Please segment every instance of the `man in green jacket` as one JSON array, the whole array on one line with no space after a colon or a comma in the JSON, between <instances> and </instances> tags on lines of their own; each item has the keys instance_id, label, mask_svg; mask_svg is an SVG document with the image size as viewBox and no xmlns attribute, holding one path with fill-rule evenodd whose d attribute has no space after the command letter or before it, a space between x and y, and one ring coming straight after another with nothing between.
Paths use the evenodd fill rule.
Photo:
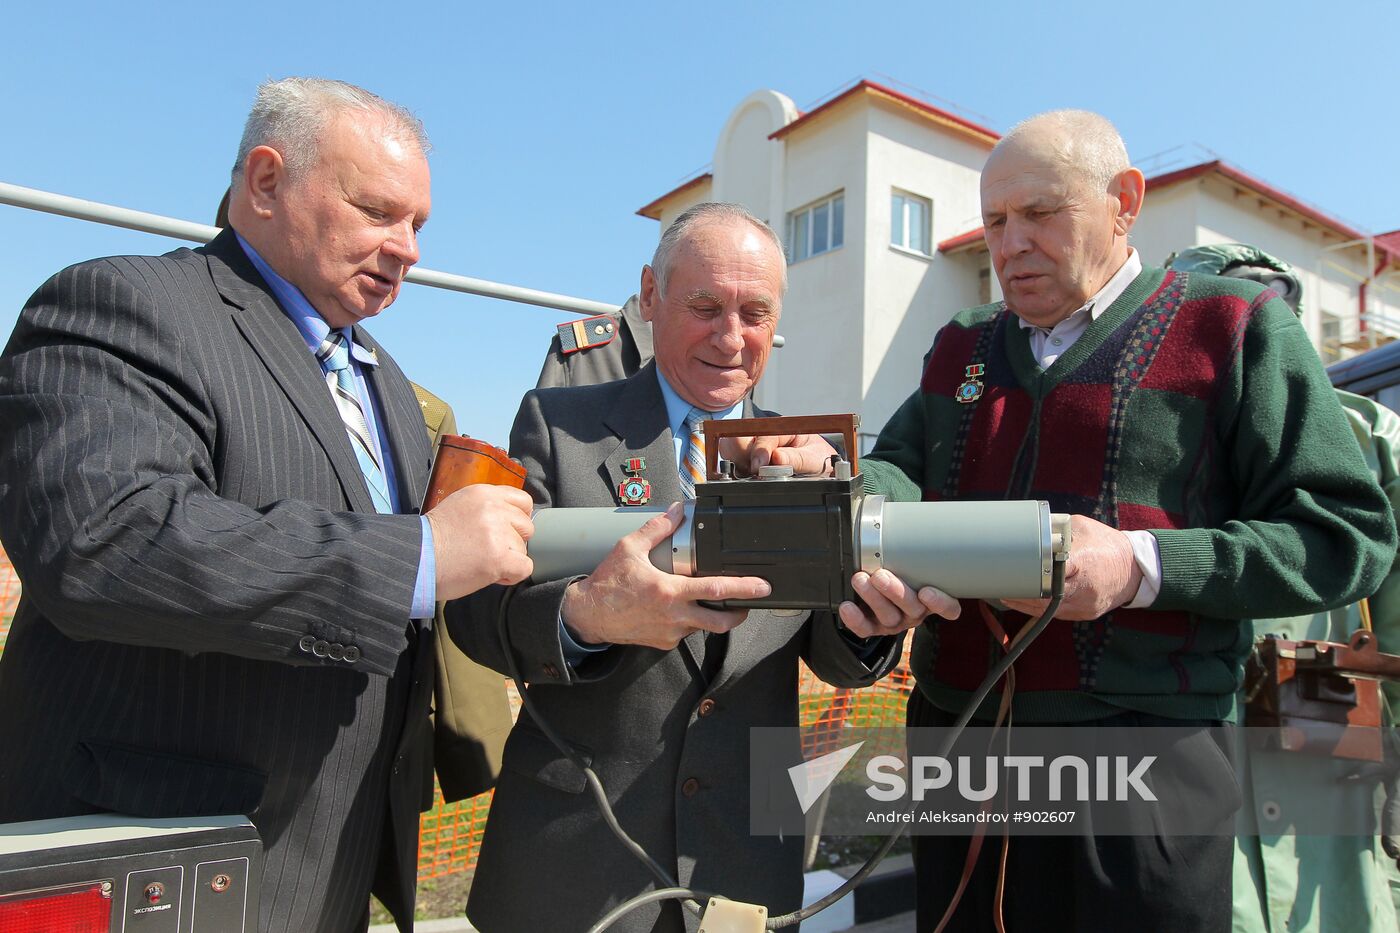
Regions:
<instances>
[{"instance_id":1,"label":"man in green jacket","mask_svg":"<svg viewBox=\"0 0 1400 933\"><path fill-rule=\"evenodd\" d=\"M1234 864L1234 929L1240 933L1299 933L1303 931L1394 932L1399 924L1391 889L1397 880L1396 862L1383 851L1377 835L1302 835L1289 831L1300 812L1334 811L1339 821L1355 824L1372 815L1373 801L1364 792L1345 792L1348 774L1357 771L1357 762L1300 753L1253 751L1243 772L1244 802ZM1275 289L1301 317L1302 285L1288 263L1246 244L1219 244L1185 250L1167 259L1168 269L1253 279ZM1348 424L1360 445L1367 464L1389 498L1393 512L1400 503L1400 416L1369 398L1336 389ZM1275 634L1285 638L1346 642L1361 625L1359 605L1355 603L1331 611L1254 621L1255 636ZM1400 652L1400 573L1394 568L1369 601L1371 624L1383 652ZM1385 683L1383 689L1393 710L1399 684Z\"/></svg>"},{"instance_id":2,"label":"man in green jacket","mask_svg":"<svg viewBox=\"0 0 1400 933\"><path fill-rule=\"evenodd\" d=\"M1177 726L1193 731L1172 750L1171 773L1189 776L1193 789L1158 781L1158 792L1199 791L1196 817L1221 829L1216 835L1179 836L1151 823L1136 835L1011 838L1003 866L1001 846L986 845L945 931L992 929L998 911L1012 930L1227 930L1231 920L1231 821L1241 797L1227 753L1209 727L1232 719L1255 617L1292 615L1345 605L1374 591L1392 564L1397 535L1388 502L1368 470L1307 336L1286 304L1254 282L1145 267L1127 239L1143 202L1144 183L1111 123L1096 114L1059 110L1013 127L991 153L980 180L986 239L1005 301L960 312L936 337L917 390L888 423L863 466L868 490L910 500L1042 499L1075 517L1063 599L1053 622L1017 662L1012 714L1016 724L1115 727ZM916 634L911 663L918 682L908 709L911 727L950 724L1000 652L976 604L967 604L958 622L927 622ZM933 929L953 901L969 848L967 839L921 836L914 839L920 929ZM1047 602L1023 600L995 606L998 624L1014 636ZM979 710L979 720L993 719L997 696Z\"/></svg>"}]
</instances>

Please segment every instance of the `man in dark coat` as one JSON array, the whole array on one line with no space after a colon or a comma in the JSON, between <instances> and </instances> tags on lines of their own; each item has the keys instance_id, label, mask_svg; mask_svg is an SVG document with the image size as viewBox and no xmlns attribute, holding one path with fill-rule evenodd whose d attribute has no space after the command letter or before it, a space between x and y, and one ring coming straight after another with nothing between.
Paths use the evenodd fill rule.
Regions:
<instances>
[{"instance_id":1,"label":"man in dark coat","mask_svg":"<svg viewBox=\"0 0 1400 933\"><path fill-rule=\"evenodd\" d=\"M931 612L955 615L955 601L931 588L915 593L886 571L858 575L853 585L872 610L867 616L848 603L836 614L709 609L697 601L765 596L767 583L748 577L693 578L662 573L650 564L647 553L679 525L680 509L673 507L624 539L591 575L581 579L537 580L519 589L505 608L510 646L540 714L597 772L624 828L683 885L766 906L772 916L800 906L802 839L752 836L749 831L749 731L755 727L797 726L798 658L826 681L845 688L870 684L898 663L903 632ZM628 502L628 471L646 476L654 504L692 496L700 420L763 415L747 398L763 369L780 314L786 266L778 239L766 225L735 205L703 204L685 213L668 229L641 279L640 310L652 327L656 359L630 378L601 385L539 389L525 395L512 432L511 453L527 467L527 489L541 507L614 506ZM586 789L583 775L524 712L509 739L468 907L468 916L484 931L585 930L618 903L657 885L651 873L611 835ZM472 600L472 616L448 617L454 636L480 661L505 671L507 648L496 635L502 593L487 590ZM623 918L614 930L694 931L696 920L674 902L646 905Z\"/></svg>"}]
</instances>

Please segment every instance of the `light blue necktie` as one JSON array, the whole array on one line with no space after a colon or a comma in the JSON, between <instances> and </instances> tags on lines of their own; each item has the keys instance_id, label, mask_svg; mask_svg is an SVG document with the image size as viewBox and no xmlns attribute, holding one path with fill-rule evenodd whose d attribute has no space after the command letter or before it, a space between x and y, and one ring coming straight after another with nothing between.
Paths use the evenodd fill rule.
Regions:
<instances>
[{"instance_id":1,"label":"light blue necktie","mask_svg":"<svg viewBox=\"0 0 1400 933\"><path fill-rule=\"evenodd\" d=\"M350 362L348 346L342 332L332 331L322 342L315 355L326 369L326 381L345 427L368 487L374 506L379 513L390 514L394 511L388 492L384 473L367 424Z\"/></svg>"},{"instance_id":2,"label":"light blue necktie","mask_svg":"<svg viewBox=\"0 0 1400 933\"><path fill-rule=\"evenodd\" d=\"M684 420L689 434L681 458L679 471L681 486L686 499L695 499L695 485L706 480L706 455L702 422L712 417L712 413L693 407Z\"/></svg>"}]
</instances>

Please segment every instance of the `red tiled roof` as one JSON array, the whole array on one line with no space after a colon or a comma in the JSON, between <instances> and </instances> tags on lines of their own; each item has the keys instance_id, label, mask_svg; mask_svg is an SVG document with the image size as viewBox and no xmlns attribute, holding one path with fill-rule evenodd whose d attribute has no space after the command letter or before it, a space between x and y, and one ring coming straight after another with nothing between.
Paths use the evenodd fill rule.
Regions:
<instances>
[{"instance_id":1,"label":"red tiled roof","mask_svg":"<svg viewBox=\"0 0 1400 933\"><path fill-rule=\"evenodd\" d=\"M984 227L979 227L938 243L937 248L940 253L951 253L983 242Z\"/></svg>"},{"instance_id":2,"label":"red tiled roof","mask_svg":"<svg viewBox=\"0 0 1400 933\"><path fill-rule=\"evenodd\" d=\"M1301 201L1295 197L1221 160L1214 160L1160 175L1147 179L1147 191L1164 187L1215 172L1236 183L1274 201L1278 202L1318 224L1341 234L1349 239L1364 239L1367 235L1353 227Z\"/></svg>"},{"instance_id":3,"label":"red tiled roof","mask_svg":"<svg viewBox=\"0 0 1400 933\"><path fill-rule=\"evenodd\" d=\"M1379 265L1392 264L1400 265L1400 230L1396 230L1374 236L1375 242L1378 249L1387 254L1379 260Z\"/></svg>"},{"instance_id":4,"label":"red tiled roof","mask_svg":"<svg viewBox=\"0 0 1400 933\"><path fill-rule=\"evenodd\" d=\"M770 134L769 139L779 139L825 114L840 103L858 94L869 94L908 108L933 121L984 144L989 148L1000 139L1000 135L990 129L928 103L880 84L862 79L857 84Z\"/></svg>"},{"instance_id":5,"label":"red tiled roof","mask_svg":"<svg viewBox=\"0 0 1400 933\"><path fill-rule=\"evenodd\" d=\"M799 126L803 126L829 112L831 108L857 94L868 94L909 109L921 116L990 148L1001 137L995 131L928 103L875 82L863 80L809 112L802 113L792 122L770 134L768 139L779 139ZM666 201L712 178L712 173L705 173L678 186L636 211L638 215L659 221L662 206Z\"/></svg>"},{"instance_id":6,"label":"red tiled roof","mask_svg":"<svg viewBox=\"0 0 1400 933\"><path fill-rule=\"evenodd\" d=\"M668 200L713 178L713 173L706 172L684 183L659 197L635 212L640 216L659 221L661 213L661 206Z\"/></svg>"}]
</instances>

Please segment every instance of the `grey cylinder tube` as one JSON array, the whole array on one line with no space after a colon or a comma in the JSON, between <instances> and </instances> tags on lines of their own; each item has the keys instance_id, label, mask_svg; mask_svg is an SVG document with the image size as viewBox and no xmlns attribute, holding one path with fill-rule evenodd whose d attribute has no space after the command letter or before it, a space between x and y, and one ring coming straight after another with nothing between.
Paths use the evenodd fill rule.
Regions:
<instances>
[{"instance_id":1,"label":"grey cylinder tube","mask_svg":"<svg viewBox=\"0 0 1400 933\"><path fill-rule=\"evenodd\" d=\"M532 578L537 581L555 580L590 574L622 537L635 531L648 520L664 511L664 508L553 508L536 510L533 516L534 532L527 546L527 552L534 563ZM668 573L675 572L671 538L654 548L650 556L652 564ZM688 517L676 536L689 536L690 525Z\"/></svg>"},{"instance_id":2,"label":"grey cylinder tube","mask_svg":"<svg viewBox=\"0 0 1400 933\"><path fill-rule=\"evenodd\" d=\"M1031 500L992 502L880 502L880 496L867 496L862 504L861 541L862 568L884 567L912 586L930 585L958 598L1039 598L1049 593L1052 566L1050 513L1047 503ZM878 537L869 533L870 516L865 513L878 505L881 513Z\"/></svg>"}]
</instances>

